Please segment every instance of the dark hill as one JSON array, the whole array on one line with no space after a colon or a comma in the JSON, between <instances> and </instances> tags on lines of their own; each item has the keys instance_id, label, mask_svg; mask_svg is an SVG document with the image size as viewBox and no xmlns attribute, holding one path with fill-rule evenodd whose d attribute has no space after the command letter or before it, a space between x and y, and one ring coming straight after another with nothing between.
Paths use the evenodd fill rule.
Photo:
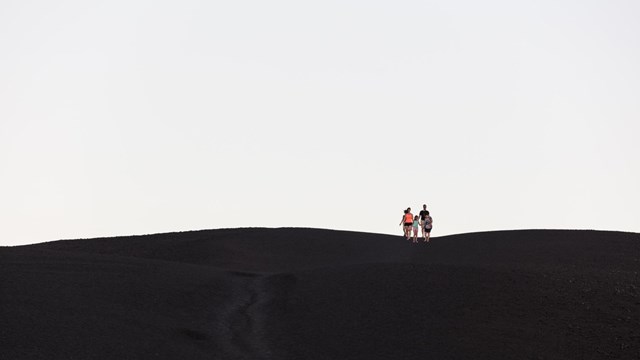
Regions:
<instances>
[{"instance_id":1,"label":"dark hill","mask_svg":"<svg viewBox=\"0 0 640 360\"><path fill-rule=\"evenodd\" d=\"M611 232L534 230L477 233L434 238L430 244L412 244L398 236L311 229L260 229L254 228L198 231L141 236L62 241L0 249L0 359L479 359L575 359L640 358L640 234Z\"/></svg>"}]
</instances>

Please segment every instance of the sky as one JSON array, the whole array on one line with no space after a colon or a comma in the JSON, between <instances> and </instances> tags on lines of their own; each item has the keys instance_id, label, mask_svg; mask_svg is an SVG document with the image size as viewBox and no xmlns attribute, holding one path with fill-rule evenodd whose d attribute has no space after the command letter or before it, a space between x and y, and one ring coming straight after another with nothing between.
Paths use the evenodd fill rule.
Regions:
<instances>
[{"instance_id":1,"label":"sky","mask_svg":"<svg viewBox=\"0 0 640 360\"><path fill-rule=\"evenodd\" d=\"M311 227L401 235L402 210L411 206L415 213L426 203L434 220L433 236L510 229L590 229L640 232L640 141L640 2L630 0L444 1L379 1L363 0L285 1L1 0L0 11L0 246L57 240L237 227Z\"/></svg>"}]
</instances>

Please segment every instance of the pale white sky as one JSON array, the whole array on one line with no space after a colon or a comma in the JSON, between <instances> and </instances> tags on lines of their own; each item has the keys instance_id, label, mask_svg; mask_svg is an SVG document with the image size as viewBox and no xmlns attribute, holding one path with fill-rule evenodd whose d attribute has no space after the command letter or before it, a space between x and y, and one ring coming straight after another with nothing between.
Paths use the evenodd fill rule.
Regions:
<instances>
[{"instance_id":1,"label":"pale white sky","mask_svg":"<svg viewBox=\"0 0 640 360\"><path fill-rule=\"evenodd\" d=\"M230 227L312 227L401 234L399 223L404 207L420 208L426 201L434 218L434 236L497 229L550 228L618 230L640 232L640 142L640 1L523 1L192 1L86 1L0 0L0 246L66 239Z\"/></svg>"}]
</instances>

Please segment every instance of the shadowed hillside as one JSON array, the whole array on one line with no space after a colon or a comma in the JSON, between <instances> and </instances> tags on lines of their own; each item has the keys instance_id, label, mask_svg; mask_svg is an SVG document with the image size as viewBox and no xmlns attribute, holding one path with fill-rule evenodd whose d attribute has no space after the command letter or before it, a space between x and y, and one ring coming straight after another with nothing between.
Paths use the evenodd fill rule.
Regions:
<instances>
[{"instance_id":1,"label":"shadowed hillside","mask_svg":"<svg viewBox=\"0 0 640 360\"><path fill-rule=\"evenodd\" d=\"M640 234L610 232L537 230L476 233L435 238L428 244L413 244L398 236L311 229L262 229L254 228L199 231L142 236L62 241L0 249L0 359L251 359L494 359L498 358L575 359L640 358Z\"/></svg>"}]
</instances>

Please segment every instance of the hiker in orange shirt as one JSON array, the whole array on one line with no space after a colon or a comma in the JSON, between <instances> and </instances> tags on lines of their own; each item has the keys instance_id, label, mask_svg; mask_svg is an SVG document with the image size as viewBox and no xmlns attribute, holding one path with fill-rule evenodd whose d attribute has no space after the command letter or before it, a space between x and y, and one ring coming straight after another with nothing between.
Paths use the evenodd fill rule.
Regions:
<instances>
[{"instance_id":1,"label":"hiker in orange shirt","mask_svg":"<svg viewBox=\"0 0 640 360\"><path fill-rule=\"evenodd\" d=\"M407 240L409 240L411 236L411 231L413 224L413 215L411 212L411 208L409 207L404 212L404 214L402 219L400 223L401 227L403 225L404 232L404 236L405 236Z\"/></svg>"}]
</instances>

